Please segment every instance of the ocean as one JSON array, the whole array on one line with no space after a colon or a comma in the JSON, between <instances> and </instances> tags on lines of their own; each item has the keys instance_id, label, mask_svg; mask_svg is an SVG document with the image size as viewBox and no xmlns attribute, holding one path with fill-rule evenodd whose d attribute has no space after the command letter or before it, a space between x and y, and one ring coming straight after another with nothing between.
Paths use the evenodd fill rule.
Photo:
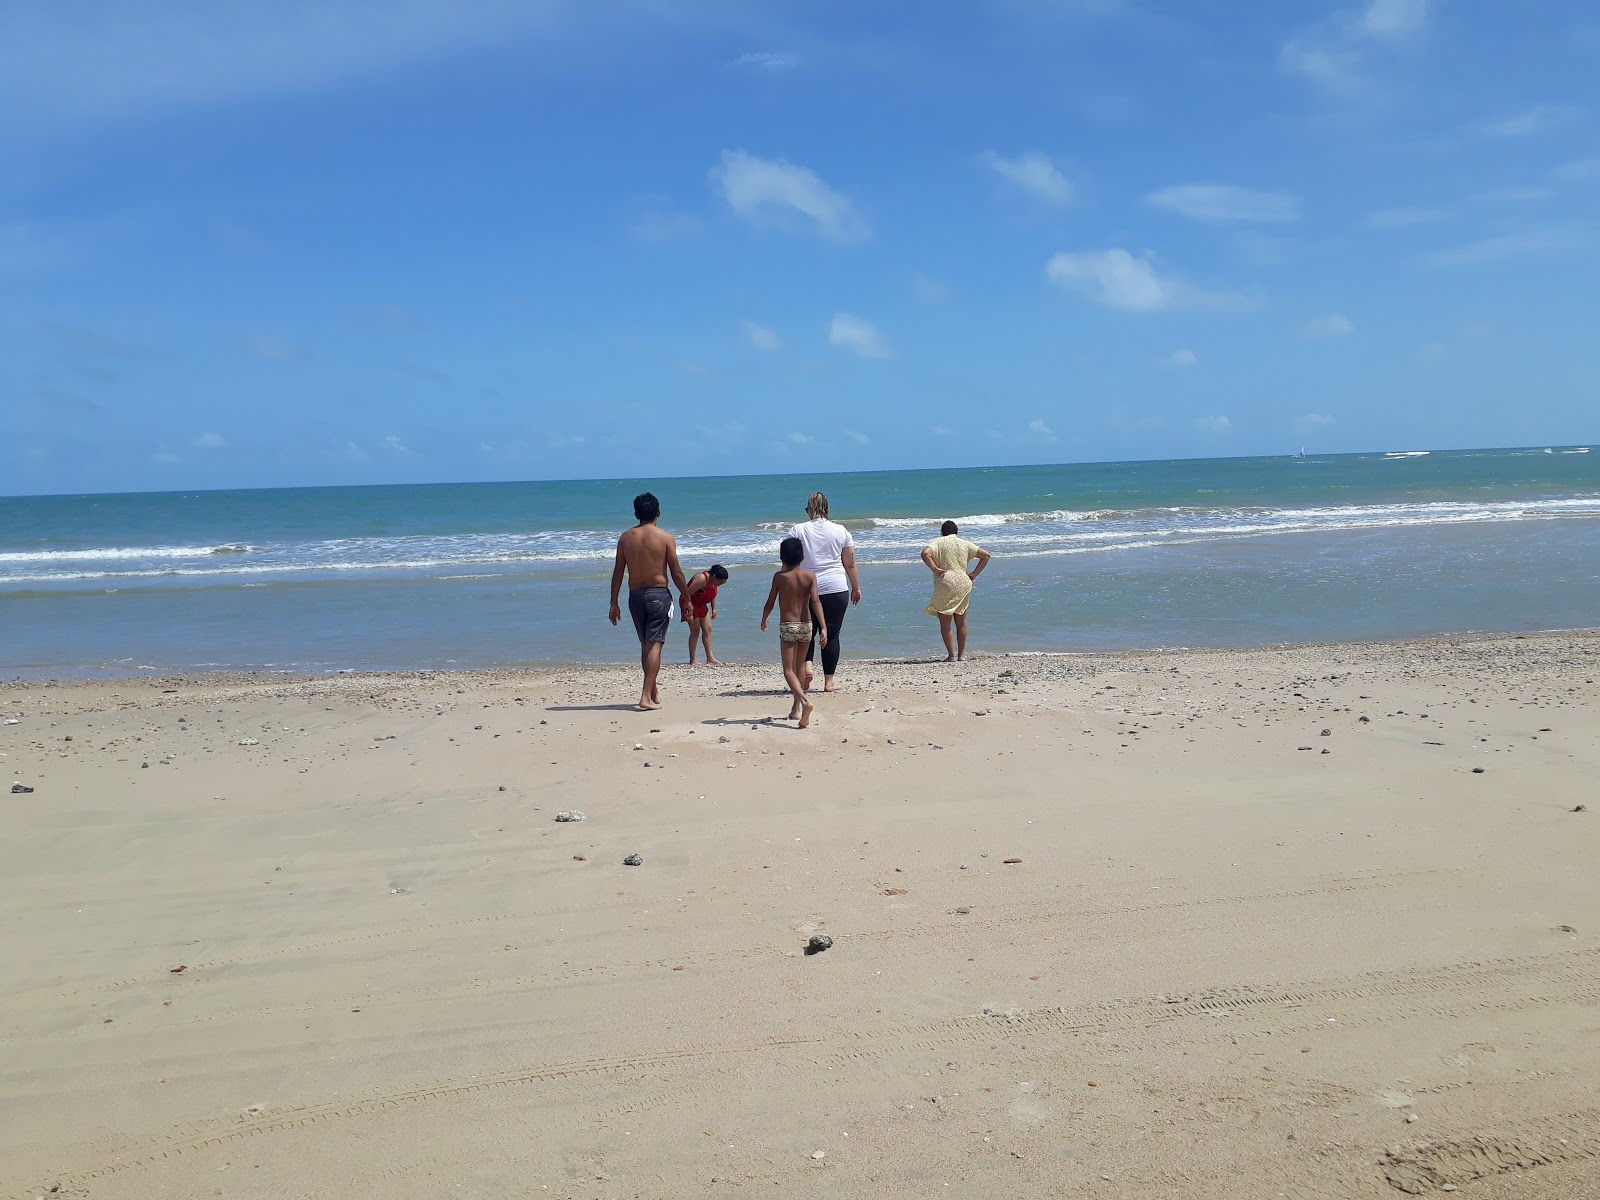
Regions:
<instances>
[{"instance_id":1,"label":"ocean","mask_svg":"<svg viewBox=\"0 0 1600 1200\"><path fill-rule=\"evenodd\" d=\"M996 557L976 589L970 618L972 653L1043 653L1135 648L1249 646L1600 626L1600 448L1526 448L747 477L311 488L0 498L0 676L12 679L237 670L307 673L378 669L439 669L630 660L638 654L631 628L606 622L611 554L637 491L656 491L688 572L720 562L730 569L714 630L718 657L776 660L775 638L757 631L778 542L817 488L829 494L833 517L854 530L865 598L845 621L845 658L942 654L934 619L923 614L931 582L917 555L947 517ZM666 659L684 661L685 639L674 634Z\"/></svg>"}]
</instances>

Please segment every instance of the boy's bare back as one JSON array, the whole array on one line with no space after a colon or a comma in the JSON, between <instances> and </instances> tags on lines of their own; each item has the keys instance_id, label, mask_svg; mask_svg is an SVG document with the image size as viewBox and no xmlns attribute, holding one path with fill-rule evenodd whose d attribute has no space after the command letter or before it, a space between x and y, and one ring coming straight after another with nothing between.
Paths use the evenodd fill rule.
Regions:
<instances>
[{"instance_id":1,"label":"boy's bare back","mask_svg":"<svg viewBox=\"0 0 1600 1200\"><path fill-rule=\"evenodd\" d=\"M626 564L629 590L652 587L667 587L669 570L677 567L677 555L675 537L652 523L628 529L620 535L617 548L618 556ZM675 577L682 575L680 569L674 573Z\"/></svg>"},{"instance_id":2,"label":"boy's bare back","mask_svg":"<svg viewBox=\"0 0 1600 1200\"><path fill-rule=\"evenodd\" d=\"M801 567L777 572L772 579L778 598L779 620L785 622L812 622L811 601L816 596L816 574Z\"/></svg>"}]
</instances>

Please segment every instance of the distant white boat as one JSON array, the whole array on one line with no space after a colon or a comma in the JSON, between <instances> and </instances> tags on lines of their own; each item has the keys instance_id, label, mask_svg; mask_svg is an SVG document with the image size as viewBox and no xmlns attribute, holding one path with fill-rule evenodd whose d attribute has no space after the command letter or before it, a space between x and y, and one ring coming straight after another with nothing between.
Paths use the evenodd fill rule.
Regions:
<instances>
[{"instance_id":1,"label":"distant white boat","mask_svg":"<svg viewBox=\"0 0 1600 1200\"><path fill-rule=\"evenodd\" d=\"M1295 461L1306 461L1307 457L1304 449L1302 446L1297 453L1292 456Z\"/></svg>"},{"instance_id":2,"label":"distant white boat","mask_svg":"<svg viewBox=\"0 0 1600 1200\"><path fill-rule=\"evenodd\" d=\"M1384 457L1390 459L1399 459L1419 457L1428 455L1432 452L1424 451L1408 451L1406 452L1386 452Z\"/></svg>"}]
</instances>

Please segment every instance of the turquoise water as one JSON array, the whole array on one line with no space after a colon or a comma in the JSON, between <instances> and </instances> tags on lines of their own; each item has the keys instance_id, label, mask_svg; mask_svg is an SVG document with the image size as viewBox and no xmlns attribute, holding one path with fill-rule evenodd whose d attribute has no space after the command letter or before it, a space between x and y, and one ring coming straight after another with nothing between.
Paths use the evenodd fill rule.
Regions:
<instances>
[{"instance_id":1,"label":"turquoise water","mask_svg":"<svg viewBox=\"0 0 1600 1200\"><path fill-rule=\"evenodd\" d=\"M689 570L720 561L733 571L717 627L719 655L773 657L756 624L778 541L816 487L829 493L833 515L855 530L867 601L849 616L843 640L847 657L932 653L937 625L921 613L929 581L916 556L947 516L997 556L973 603L974 649L1016 652L1171 646L1227 646L1600 625L1600 452L1538 447L1522 449L1100 464L823 475L443 485L0 498L0 670L13 677L235 668L316 671L631 659L632 633L604 621L612 548L637 490L654 489Z\"/></svg>"}]
</instances>

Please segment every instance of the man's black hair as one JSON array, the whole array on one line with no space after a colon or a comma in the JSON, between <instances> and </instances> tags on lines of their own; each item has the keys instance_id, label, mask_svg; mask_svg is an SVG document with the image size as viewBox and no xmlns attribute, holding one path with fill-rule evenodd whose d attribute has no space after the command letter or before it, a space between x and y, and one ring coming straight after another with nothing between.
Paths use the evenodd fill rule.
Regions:
<instances>
[{"instance_id":1,"label":"man's black hair","mask_svg":"<svg viewBox=\"0 0 1600 1200\"><path fill-rule=\"evenodd\" d=\"M779 551L780 559L785 566L792 567L799 565L804 559L804 545L798 537L791 536L784 539L780 545Z\"/></svg>"},{"instance_id":2,"label":"man's black hair","mask_svg":"<svg viewBox=\"0 0 1600 1200\"><path fill-rule=\"evenodd\" d=\"M634 497L633 508L637 522L646 523L658 519L661 511L659 501L653 493L646 492Z\"/></svg>"}]
</instances>

